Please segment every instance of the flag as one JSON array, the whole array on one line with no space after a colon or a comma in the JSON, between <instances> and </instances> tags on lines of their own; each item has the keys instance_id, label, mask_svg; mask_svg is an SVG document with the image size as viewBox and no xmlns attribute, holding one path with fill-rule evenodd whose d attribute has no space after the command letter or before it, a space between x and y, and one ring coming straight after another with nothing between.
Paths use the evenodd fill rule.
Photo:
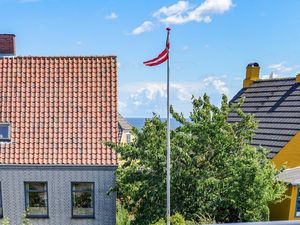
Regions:
<instances>
[{"instance_id":1,"label":"flag","mask_svg":"<svg viewBox=\"0 0 300 225\"><path fill-rule=\"evenodd\" d=\"M143 62L145 64L143 65L150 66L155 66L160 64L166 61L167 59L168 61L169 55L170 44L169 41L169 31L167 37L166 45L165 49L155 58L154 59ZM167 28L168 32L170 28Z\"/></svg>"}]
</instances>

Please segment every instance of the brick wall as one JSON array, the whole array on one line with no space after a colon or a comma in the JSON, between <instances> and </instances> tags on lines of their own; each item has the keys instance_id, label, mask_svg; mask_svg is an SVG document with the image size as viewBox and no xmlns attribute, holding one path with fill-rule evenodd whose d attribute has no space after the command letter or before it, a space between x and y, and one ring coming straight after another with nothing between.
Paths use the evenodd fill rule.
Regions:
<instances>
[{"instance_id":1,"label":"brick wall","mask_svg":"<svg viewBox=\"0 0 300 225\"><path fill-rule=\"evenodd\" d=\"M0 55L14 55L16 54L15 41L15 35L11 34L0 34Z\"/></svg>"}]
</instances>

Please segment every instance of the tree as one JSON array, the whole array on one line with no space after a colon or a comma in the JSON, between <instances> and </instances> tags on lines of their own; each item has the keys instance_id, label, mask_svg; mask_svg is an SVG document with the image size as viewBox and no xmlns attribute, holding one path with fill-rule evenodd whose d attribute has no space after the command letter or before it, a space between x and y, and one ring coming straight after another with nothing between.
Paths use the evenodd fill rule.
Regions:
<instances>
[{"instance_id":1,"label":"tree","mask_svg":"<svg viewBox=\"0 0 300 225\"><path fill-rule=\"evenodd\" d=\"M285 185L277 180L277 172L273 164L267 157L268 151L263 148L256 148L249 145L257 126L252 115L247 115L242 112L241 107L242 102L230 105L224 95L220 108L211 104L208 96L204 94L204 98L192 98L193 109L187 121L182 114L179 114L171 109L172 116L182 125L171 132L171 204L172 214L179 212L188 220L196 220L204 215L210 217L218 222L260 221L269 219L268 203L281 200L285 189ZM134 217L134 224L147 225L159 220L166 214L165 207L166 197L165 192L166 184L165 180L166 168L165 146L166 142L166 124L155 114L152 119L146 121L141 131L134 128L133 132L136 138L132 144L118 145L110 144L121 156L123 163L116 172L117 180L115 190L123 204ZM241 120L235 123L227 123L230 113L236 113L240 116Z\"/></svg>"}]
</instances>

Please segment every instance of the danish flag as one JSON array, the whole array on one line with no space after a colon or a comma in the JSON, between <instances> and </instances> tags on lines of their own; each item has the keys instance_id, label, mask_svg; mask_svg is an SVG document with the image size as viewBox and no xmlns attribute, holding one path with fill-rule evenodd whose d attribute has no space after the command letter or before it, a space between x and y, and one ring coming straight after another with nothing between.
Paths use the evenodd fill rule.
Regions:
<instances>
[{"instance_id":1,"label":"danish flag","mask_svg":"<svg viewBox=\"0 0 300 225\"><path fill-rule=\"evenodd\" d=\"M150 66L155 66L160 64L164 62L169 59L169 48L170 50L169 34L170 28L167 28L168 33L167 37L166 46L164 50L155 58L154 59L143 62L145 64L143 65Z\"/></svg>"}]
</instances>

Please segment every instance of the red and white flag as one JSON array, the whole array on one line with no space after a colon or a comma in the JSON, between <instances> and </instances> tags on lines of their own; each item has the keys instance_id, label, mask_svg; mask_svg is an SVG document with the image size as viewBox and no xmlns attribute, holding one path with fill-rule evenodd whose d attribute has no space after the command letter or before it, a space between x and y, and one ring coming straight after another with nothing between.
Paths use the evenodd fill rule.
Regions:
<instances>
[{"instance_id":1,"label":"red and white flag","mask_svg":"<svg viewBox=\"0 0 300 225\"><path fill-rule=\"evenodd\" d=\"M145 64L143 65L150 66L155 66L160 64L166 61L167 59L168 61L169 55L170 44L169 39L169 34L170 28L167 28L168 32L167 38L166 45L165 49L155 58L154 59L143 62Z\"/></svg>"}]
</instances>

